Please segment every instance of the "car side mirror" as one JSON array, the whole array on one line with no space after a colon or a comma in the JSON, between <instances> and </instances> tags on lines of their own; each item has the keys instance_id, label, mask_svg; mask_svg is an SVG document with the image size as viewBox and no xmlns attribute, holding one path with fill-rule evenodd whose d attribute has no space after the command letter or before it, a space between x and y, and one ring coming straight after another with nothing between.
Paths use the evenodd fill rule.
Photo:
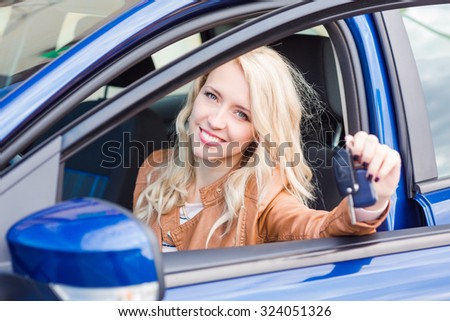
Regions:
<instances>
[{"instance_id":1,"label":"car side mirror","mask_svg":"<svg viewBox=\"0 0 450 321\"><path fill-rule=\"evenodd\" d=\"M38 282L47 284L62 300L161 300L164 293L164 286L161 255L157 241L149 229L123 208L101 200L89 198L81 198L60 203L24 218L12 226L6 235L14 273L24 276Z\"/></svg>"}]
</instances>

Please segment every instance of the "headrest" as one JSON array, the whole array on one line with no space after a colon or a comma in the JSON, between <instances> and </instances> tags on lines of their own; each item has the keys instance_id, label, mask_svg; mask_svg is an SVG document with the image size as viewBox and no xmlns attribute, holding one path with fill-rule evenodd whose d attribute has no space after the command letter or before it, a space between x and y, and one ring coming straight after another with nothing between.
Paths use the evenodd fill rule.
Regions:
<instances>
[{"instance_id":1,"label":"headrest","mask_svg":"<svg viewBox=\"0 0 450 321\"><path fill-rule=\"evenodd\" d=\"M318 92L326 106L328 111L334 115L340 120L342 120L342 109L338 83L336 64L330 39L326 37L321 36L298 34L294 34L272 44L271 47L276 50L291 61L302 73L309 84L313 85L314 89Z\"/></svg>"}]
</instances>

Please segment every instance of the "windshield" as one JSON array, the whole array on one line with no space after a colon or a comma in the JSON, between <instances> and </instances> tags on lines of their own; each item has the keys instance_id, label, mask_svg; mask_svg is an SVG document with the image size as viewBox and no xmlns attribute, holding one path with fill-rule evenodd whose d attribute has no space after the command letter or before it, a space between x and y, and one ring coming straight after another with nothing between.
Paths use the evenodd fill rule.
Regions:
<instances>
[{"instance_id":1,"label":"windshield","mask_svg":"<svg viewBox=\"0 0 450 321\"><path fill-rule=\"evenodd\" d=\"M45 65L62 54L75 43L113 17L141 0L10 0L0 0L0 98Z\"/></svg>"}]
</instances>

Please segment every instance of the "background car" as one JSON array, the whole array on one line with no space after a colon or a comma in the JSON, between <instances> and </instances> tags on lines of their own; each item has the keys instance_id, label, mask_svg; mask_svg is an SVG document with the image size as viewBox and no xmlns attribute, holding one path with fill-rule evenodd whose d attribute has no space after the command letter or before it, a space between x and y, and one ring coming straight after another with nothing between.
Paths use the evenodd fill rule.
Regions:
<instances>
[{"instance_id":1,"label":"background car","mask_svg":"<svg viewBox=\"0 0 450 321\"><path fill-rule=\"evenodd\" d=\"M172 123L184 101L188 84L198 76L247 51L262 45L271 45L297 65L321 96L325 109L303 125L309 128L305 153L313 166L320 194L315 207L330 209L341 199L330 179L332 174L330 160L332 149L342 144L344 134L364 130L376 134L382 142L400 151L403 162L403 172L388 219L376 235L278 243L246 247L159 254L154 252L154 281L160 285L152 296L169 300L216 300L249 299L254 300L449 299L450 202L446 103L449 99L449 31L446 20L450 12L448 1L304 1L98 1L94 2L66 1L26 1L11 1L0 7L1 104L0 137L2 182L0 188L0 268L4 282L0 286L5 298L23 299L23 295L54 299L62 296L50 275L31 277L26 272L14 270L5 236L14 223L34 212L43 217L50 213L56 213L81 220L80 204L98 217L108 208L115 213L130 213L134 181L139 165L152 150L171 146ZM36 280L43 290L11 294L18 281L24 289ZM48 245L49 233L45 239L33 238L38 243ZM80 267L79 274L90 274Z\"/></svg>"}]
</instances>

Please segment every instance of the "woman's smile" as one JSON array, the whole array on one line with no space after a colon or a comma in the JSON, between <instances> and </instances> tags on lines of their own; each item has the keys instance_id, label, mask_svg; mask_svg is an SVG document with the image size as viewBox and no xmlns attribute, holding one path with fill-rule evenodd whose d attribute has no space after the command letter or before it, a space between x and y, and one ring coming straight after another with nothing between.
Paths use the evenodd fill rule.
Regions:
<instances>
[{"instance_id":1,"label":"woman's smile","mask_svg":"<svg viewBox=\"0 0 450 321\"><path fill-rule=\"evenodd\" d=\"M209 146L216 146L220 145L220 143L226 142L226 141L215 135L207 131L200 127L199 126L200 131L200 135L199 136L202 143Z\"/></svg>"}]
</instances>

